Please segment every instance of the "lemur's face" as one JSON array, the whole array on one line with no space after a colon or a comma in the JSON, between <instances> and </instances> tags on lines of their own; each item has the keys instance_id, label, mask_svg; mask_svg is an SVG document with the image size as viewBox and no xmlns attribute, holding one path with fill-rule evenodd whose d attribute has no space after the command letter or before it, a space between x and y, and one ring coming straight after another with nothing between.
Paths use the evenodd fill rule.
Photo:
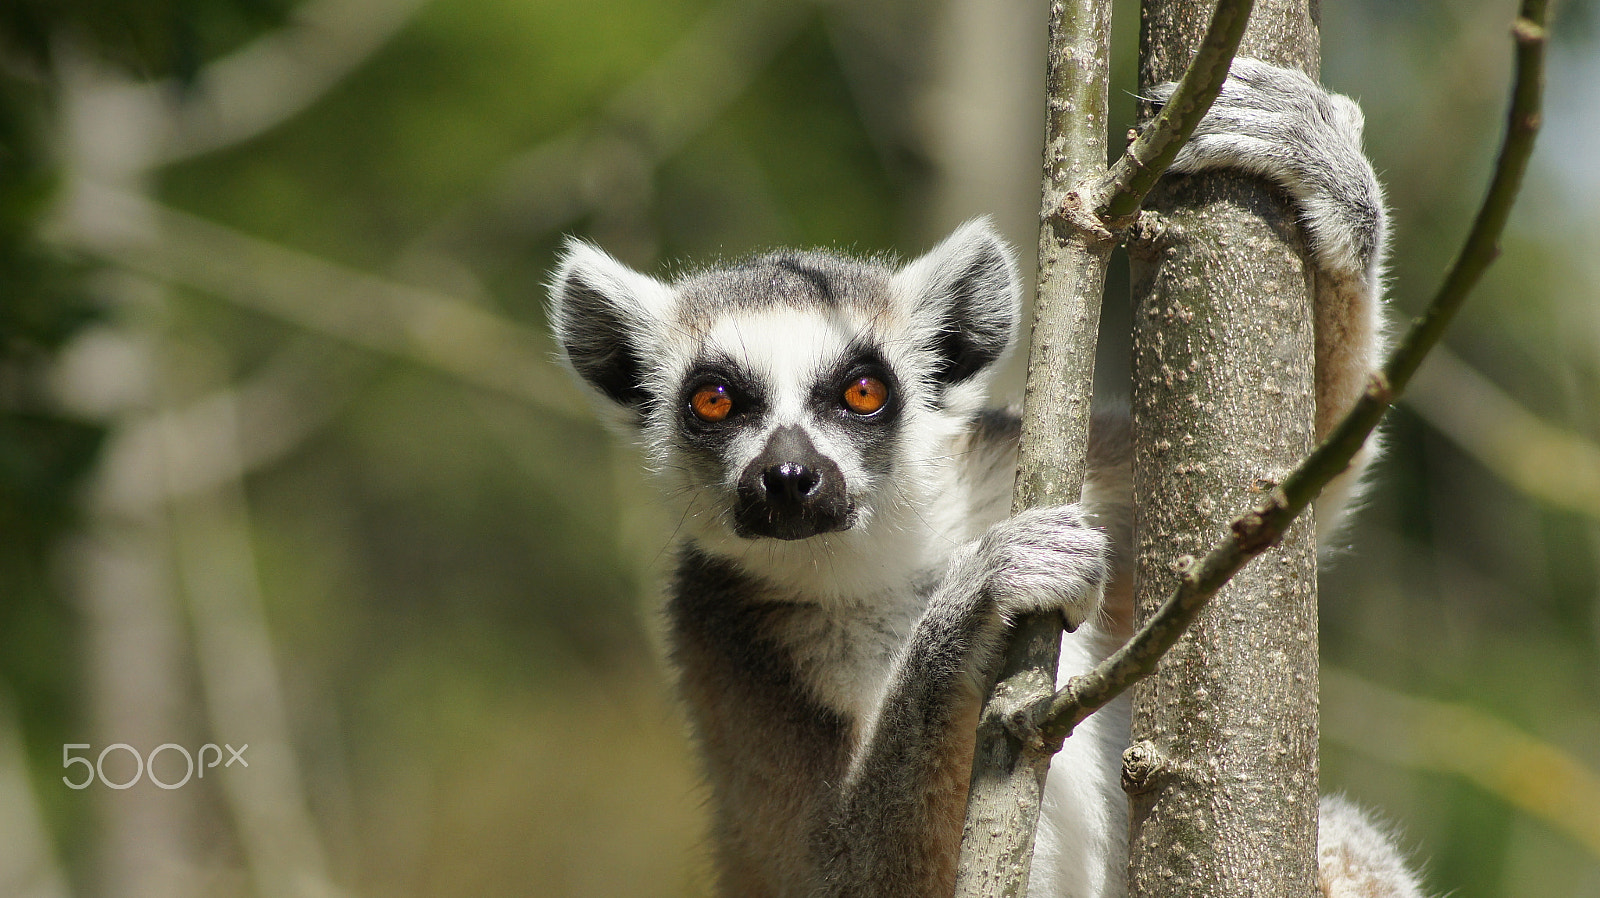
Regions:
<instances>
[{"instance_id":1,"label":"lemur's face","mask_svg":"<svg viewBox=\"0 0 1600 898\"><path fill-rule=\"evenodd\" d=\"M699 488L737 537L794 540L852 528L882 500L880 486L893 475L906 437L906 426L926 402L927 387L908 369L914 360L884 345L883 336L845 312L779 305L765 310L715 316L671 378L677 385L651 413L651 431L667 444L665 463L682 471L684 489Z\"/></svg>"},{"instance_id":2,"label":"lemur's face","mask_svg":"<svg viewBox=\"0 0 1600 898\"><path fill-rule=\"evenodd\" d=\"M621 423L641 440L670 495L683 501L691 538L794 541L869 527L886 508L904 504L906 489L983 400L983 373L1007 350L1016 325L1015 276L1008 251L985 225L970 223L923 258L901 268L818 253L778 253L692 275L668 285L632 271L591 246L573 243L552 287L552 322L566 359L578 374L622 411Z\"/></svg>"}]
</instances>

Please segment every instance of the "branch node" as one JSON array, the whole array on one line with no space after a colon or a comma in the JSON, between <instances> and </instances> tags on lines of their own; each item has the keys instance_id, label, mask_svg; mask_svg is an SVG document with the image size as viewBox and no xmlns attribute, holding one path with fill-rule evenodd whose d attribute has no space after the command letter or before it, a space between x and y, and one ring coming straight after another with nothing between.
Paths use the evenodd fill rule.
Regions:
<instances>
[{"instance_id":1,"label":"branch node","mask_svg":"<svg viewBox=\"0 0 1600 898\"><path fill-rule=\"evenodd\" d=\"M1395 393L1388 377L1384 371L1380 370L1372 372L1369 376L1365 394L1368 398L1385 406L1389 405L1394 401Z\"/></svg>"},{"instance_id":2,"label":"branch node","mask_svg":"<svg viewBox=\"0 0 1600 898\"><path fill-rule=\"evenodd\" d=\"M1159 786L1169 771L1170 762L1150 740L1141 740L1125 750L1122 756L1122 769L1121 782L1123 790L1130 796L1150 792Z\"/></svg>"},{"instance_id":3,"label":"branch node","mask_svg":"<svg viewBox=\"0 0 1600 898\"><path fill-rule=\"evenodd\" d=\"M1529 47L1546 42L1548 30L1538 23L1524 17L1519 17L1514 22L1511 30L1514 39L1520 46Z\"/></svg>"},{"instance_id":4,"label":"branch node","mask_svg":"<svg viewBox=\"0 0 1600 898\"><path fill-rule=\"evenodd\" d=\"M1275 488L1263 502L1233 522L1230 527L1236 538L1241 550L1248 556L1255 556L1281 542L1284 528L1272 524L1289 505L1281 489Z\"/></svg>"},{"instance_id":5,"label":"branch node","mask_svg":"<svg viewBox=\"0 0 1600 898\"><path fill-rule=\"evenodd\" d=\"M1155 261L1163 251L1169 247L1175 238L1174 225L1167 218L1152 210L1142 210L1125 232L1125 246L1130 256L1145 261Z\"/></svg>"},{"instance_id":6,"label":"branch node","mask_svg":"<svg viewBox=\"0 0 1600 898\"><path fill-rule=\"evenodd\" d=\"M1078 189L1066 193L1060 204L1049 216L1050 220L1059 227L1064 227L1088 240L1092 244L1103 244L1116 240L1113 229L1120 230L1126 223L1119 227L1110 220L1103 221L1094 211ZM1137 218L1137 213L1132 217Z\"/></svg>"},{"instance_id":7,"label":"branch node","mask_svg":"<svg viewBox=\"0 0 1600 898\"><path fill-rule=\"evenodd\" d=\"M1023 753L1034 754L1038 753L1053 754L1060 750L1065 737L1047 738L1041 727L1047 716L1053 691L1049 689L1031 689L1019 684L1015 678L997 684L983 713L984 718L992 725L997 724L1021 745ZM1030 679L1025 674L1019 679Z\"/></svg>"}]
</instances>

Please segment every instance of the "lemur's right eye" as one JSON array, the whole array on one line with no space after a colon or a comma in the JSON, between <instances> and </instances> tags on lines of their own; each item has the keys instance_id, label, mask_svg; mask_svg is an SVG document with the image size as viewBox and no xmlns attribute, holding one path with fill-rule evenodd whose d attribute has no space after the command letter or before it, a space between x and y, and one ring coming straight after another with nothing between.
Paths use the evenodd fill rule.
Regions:
<instances>
[{"instance_id":1,"label":"lemur's right eye","mask_svg":"<svg viewBox=\"0 0 1600 898\"><path fill-rule=\"evenodd\" d=\"M690 398L690 409L700 420L710 423L716 423L724 420L733 412L734 404L727 385L719 383L712 383L698 388Z\"/></svg>"}]
</instances>

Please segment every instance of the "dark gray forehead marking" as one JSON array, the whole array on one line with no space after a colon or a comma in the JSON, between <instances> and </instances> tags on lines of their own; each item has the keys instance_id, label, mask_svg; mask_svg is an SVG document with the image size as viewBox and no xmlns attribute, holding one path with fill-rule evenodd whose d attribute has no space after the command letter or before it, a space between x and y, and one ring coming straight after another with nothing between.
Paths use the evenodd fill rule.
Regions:
<instances>
[{"instance_id":1,"label":"dark gray forehead marking","mask_svg":"<svg viewBox=\"0 0 1600 898\"><path fill-rule=\"evenodd\" d=\"M798 258L790 257L779 257L773 261L777 269L784 274L791 274L800 278L807 282L817 298L829 306L833 306L837 300L834 287L827 272L810 266ZM775 293L779 289L776 278L773 284Z\"/></svg>"},{"instance_id":2,"label":"dark gray forehead marking","mask_svg":"<svg viewBox=\"0 0 1600 898\"><path fill-rule=\"evenodd\" d=\"M676 284L685 316L703 320L731 310L760 311L778 307L855 310L871 313L888 308L892 272L886 265L822 252L781 251L749 258L724 267L712 268L686 276Z\"/></svg>"}]
</instances>

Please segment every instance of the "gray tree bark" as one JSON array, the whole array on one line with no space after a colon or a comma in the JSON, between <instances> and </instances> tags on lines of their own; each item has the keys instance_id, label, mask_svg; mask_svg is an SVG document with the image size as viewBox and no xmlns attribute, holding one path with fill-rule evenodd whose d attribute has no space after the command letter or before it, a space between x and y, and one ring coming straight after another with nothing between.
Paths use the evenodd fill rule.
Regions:
<instances>
[{"instance_id":1,"label":"gray tree bark","mask_svg":"<svg viewBox=\"0 0 1600 898\"><path fill-rule=\"evenodd\" d=\"M1050 41L1038 277L1013 510L1078 501L1084 480L1096 340L1106 264L1115 241L1073 191L1077 185L1097 183L1105 174L1111 3L1107 0L1055 0L1050 7ZM1048 698L1054 689L1062 627L1058 614L1034 616L1019 623L979 723L955 892L962 898L1001 898L1025 893L1044 784L1055 746L1025 743L1005 726L1004 716L1024 703Z\"/></svg>"},{"instance_id":2,"label":"gray tree bark","mask_svg":"<svg viewBox=\"0 0 1600 898\"><path fill-rule=\"evenodd\" d=\"M1311 278L1292 210L1282 192L1246 176L1222 173L1169 179L1153 190L1131 249L1135 307L1133 412L1138 614L1145 620L1172 590L1176 572L1218 540L1235 514L1253 505L1311 449L1313 416ZM1134 687L1133 745L1125 759L1124 781L1132 800L1129 888L1130 896L1312 895L1316 889L1317 727L1316 569L1312 522L1303 515L1281 543L1234 577L1163 661L1156 674ZM1186 0L1144 0L1141 42L1141 87L1178 78L1202 36L1212 4ZM1314 0L1260 0L1239 53L1317 72Z\"/></svg>"}]
</instances>

